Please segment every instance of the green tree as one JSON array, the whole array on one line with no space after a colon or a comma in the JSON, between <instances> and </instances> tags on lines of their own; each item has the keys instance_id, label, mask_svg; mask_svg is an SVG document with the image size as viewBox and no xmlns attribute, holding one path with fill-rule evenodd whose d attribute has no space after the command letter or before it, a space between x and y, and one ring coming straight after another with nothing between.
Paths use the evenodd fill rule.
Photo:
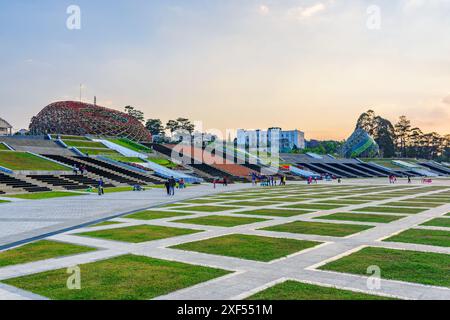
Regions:
<instances>
[{"instance_id":1,"label":"green tree","mask_svg":"<svg viewBox=\"0 0 450 320\"><path fill-rule=\"evenodd\" d=\"M164 133L164 127L160 119L148 119L145 125L152 135L160 135Z\"/></svg>"},{"instance_id":2,"label":"green tree","mask_svg":"<svg viewBox=\"0 0 450 320\"><path fill-rule=\"evenodd\" d=\"M401 116L399 120L395 126L395 130L397 145L397 147L400 151L402 156L405 157L406 155L406 149L409 143L409 139L411 130L411 124L410 120L407 119L406 116Z\"/></svg>"},{"instance_id":3,"label":"green tree","mask_svg":"<svg viewBox=\"0 0 450 320\"><path fill-rule=\"evenodd\" d=\"M170 131L173 136L173 133L180 129L181 127L178 121L174 120L169 120L166 125L166 129Z\"/></svg>"},{"instance_id":4,"label":"green tree","mask_svg":"<svg viewBox=\"0 0 450 320\"><path fill-rule=\"evenodd\" d=\"M381 155L388 158L395 157L395 146L394 142L395 136L395 130L391 122L385 119L380 117L376 117L376 133L375 140L379 146Z\"/></svg>"},{"instance_id":5,"label":"green tree","mask_svg":"<svg viewBox=\"0 0 450 320\"><path fill-rule=\"evenodd\" d=\"M193 133L195 129L195 125L191 123L192 122L188 119L184 118L178 118L176 121L178 122L180 129L184 130L190 133L191 134Z\"/></svg>"},{"instance_id":6,"label":"green tree","mask_svg":"<svg viewBox=\"0 0 450 320\"><path fill-rule=\"evenodd\" d=\"M125 108L124 108L126 113L131 116L138 120L138 121L143 122L145 121L144 113L142 111L138 110L131 106L125 106Z\"/></svg>"}]
</instances>

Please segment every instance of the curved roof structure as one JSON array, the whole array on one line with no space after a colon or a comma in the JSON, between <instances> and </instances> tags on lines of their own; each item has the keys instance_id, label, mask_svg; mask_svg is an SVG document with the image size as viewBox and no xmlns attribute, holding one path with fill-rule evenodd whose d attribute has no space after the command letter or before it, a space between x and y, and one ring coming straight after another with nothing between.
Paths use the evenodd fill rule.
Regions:
<instances>
[{"instance_id":1,"label":"curved roof structure","mask_svg":"<svg viewBox=\"0 0 450 320\"><path fill-rule=\"evenodd\" d=\"M151 134L142 124L139 120L125 113L115 110L91 104L71 101L62 101L51 104L43 109L37 116L33 117L30 126L30 132L33 134L52 134L75 135L93 135L122 137L141 142L151 142Z\"/></svg>"}]
</instances>

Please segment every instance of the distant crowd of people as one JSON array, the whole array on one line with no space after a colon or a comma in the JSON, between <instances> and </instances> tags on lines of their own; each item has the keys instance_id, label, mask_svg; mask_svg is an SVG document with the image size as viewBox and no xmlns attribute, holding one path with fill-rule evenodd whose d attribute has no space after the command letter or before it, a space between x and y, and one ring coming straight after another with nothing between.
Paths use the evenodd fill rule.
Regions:
<instances>
[{"instance_id":1,"label":"distant crowd of people","mask_svg":"<svg viewBox=\"0 0 450 320\"><path fill-rule=\"evenodd\" d=\"M78 167L77 165L73 165L72 170L75 175L78 175L80 173L81 175L85 175L83 174L87 173L87 169L85 165L83 164Z\"/></svg>"},{"instance_id":2,"label":"distant crowd of people","mask_svg":"<svg viewBox=\"0 0 450 320\"><path fill-rule=\"evenodd\" d=\"M165 181L164 185L168 196L174 196L175 194L175 189L180 189L178 190L184 189L186 188L186 184L184 179L182 178L177 181L173 176L171 177Z\"/></svg>"},{"instance_id":3,"label":"distant crowd of people","mask_svg":"<svg viewBox=\"0 0 450 320\"><path fill-rule=\"evenodd\" d=\"M252 183L255 187L258 183L262 186L278 186L276 185L284 186L286 185L287 177L283 175L279 176L275 175L258 175L257 173L253 172L251 175Z\"/></svg>"}]
</instances>

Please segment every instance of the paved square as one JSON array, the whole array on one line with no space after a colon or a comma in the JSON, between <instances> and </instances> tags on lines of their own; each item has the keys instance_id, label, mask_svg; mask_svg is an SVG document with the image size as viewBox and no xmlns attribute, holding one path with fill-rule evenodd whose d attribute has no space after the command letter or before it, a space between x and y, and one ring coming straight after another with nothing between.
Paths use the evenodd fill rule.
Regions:
<instances>
[{"instance_id":1,"label":"paved square","mask_svg":"<svg viewBox=\"0 0 450 320\"><path fill-rule=\"evenodd\" d=\"M250 188L246 185L231 187L230 193L223 193L224 189L208 194L201 194L169 203L162 201L155 204L152 209L138 205L133 213L117 210L117 216L105 223L79 228L48 237L46 240L89 248L93 251L41 257L32 261L18 261L17 264L0 267L0 298L19 297L26 299L91 299L95 295L107 299L268 299L277 295L286 299L306 299L311 296L320 299L450 299L450 255L449 240L450 184L444 181L441 186L409 185L389 185L373 180L357 180L344 184L322 184L311 186L303 184L291 184L286 187ZM67 277L66 269L75 265L82 267L82 281L88 290L81 292L70 292L65 288ZM137 278L133 283L129 274L119 272L113 282L99 282L95 279L108 279L114 275L113 271L127 265L131 261L139 261L133 271ZM382 280L379 289L367 286L374 267L379 269ZM49 206L57 205L57 201L41 200ZM1 205L23 207L21 202ZM35 223L42 223L38 215ZM180 277L173 280L173 273Z\"/></svg>"}]
</instances>

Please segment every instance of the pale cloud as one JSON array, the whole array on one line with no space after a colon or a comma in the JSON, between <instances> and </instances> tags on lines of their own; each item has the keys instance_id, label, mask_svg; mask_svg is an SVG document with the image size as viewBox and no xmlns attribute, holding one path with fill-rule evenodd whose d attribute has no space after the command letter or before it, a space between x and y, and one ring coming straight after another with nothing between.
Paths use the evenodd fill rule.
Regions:
<instances>
[{"instance_id":1,"label":"pale cloud","mask_svg":"<svg viewBox=\"0 0 450 320\"><path fill-rule=\"evenodd\" d=\"M264 5L260 5L258 9L259 14L263 16L265 16L269 14L270 12L270 8L268 6Z\"/></svg>"},{"instance_id":2,"label":"pale cloud","mask_svg":"<svg viewBox=\"0 0 450 320\"><path fill-rule=\"evenodd\" d=\"M444 97L442 101L444 104L450 105L450 95L449 95L445 97Z\"/></svg>"},{"instance_id":3,"label":"pale cloud","mask_svg":"<svg viewBox=\"0 0 450 320\"><path fill-rule=\"evenodd\" d=\"M421 9L427 7L436 7L442 5L446 5L450 4L450 0L403 0L403 9L406 11L416 10Z\"/></svg>"},{"instance_id":4,"label":"pale cloud","mask_svg":"<svg viewBox=\"0 0 450 320\"><path fill-rule=\"evenodd\" d=\"M318 3L308 7L298 7L292 8L288 10L288 16L295 19L301 20L310 18L318 14L326 9L326 5L322 3Z\"/></svg>"}]
</instances>

